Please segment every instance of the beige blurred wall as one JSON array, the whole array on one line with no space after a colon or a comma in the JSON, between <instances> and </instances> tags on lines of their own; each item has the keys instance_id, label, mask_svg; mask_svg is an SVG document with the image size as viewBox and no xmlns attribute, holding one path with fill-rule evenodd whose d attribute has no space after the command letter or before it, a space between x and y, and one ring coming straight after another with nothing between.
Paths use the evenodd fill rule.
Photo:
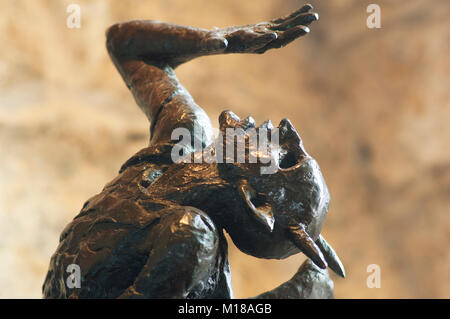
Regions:
<instances>
[{"instance_id":1,"label":"beige blurred wall","mask_svg":"<svg viewBox=\"0 0 450 319\"><path fill-rule=\"evenodd\" d=\"M339 298L450 297L450 142L450 22L448 18L450 3L446 0L418 0L376 1L382 8L382 28L369 30L366 26L368 1L349 0L312 1L321 17L308 36L285 48L261 56L243 55L209 57L194 61L179 68L177 74L196 100L210 115L215 125L222 109L231 109L241 116L251 115L259 122L269 119L276 123L285 116L291 119L303 138L307 150L319 161L332 195L331 208L323 232L339 253L349 275L345 280L334 277L336 294ZM113 22L130 19L153 19L209 28L258 22L290 12L301 5L302 1L250 0L209 1L205 0L86 0L82 1L40 0L0 0L0 158L0 298L38 298L50 257L56 248L61 230L77 213L85 200L102 189L103 185L113 178L122 163L148 142L148 124L108 58L104 45L104 31ZM292 276L305 257L297 256L281 261L264 261L244 255L229 243L235 297L248 297L275 287ZM66 28L67 5L74 2L82 7L81 29ZM370 263L381 266L381 288L368 288L366 283Z\"/></svg>"}]
</instances>

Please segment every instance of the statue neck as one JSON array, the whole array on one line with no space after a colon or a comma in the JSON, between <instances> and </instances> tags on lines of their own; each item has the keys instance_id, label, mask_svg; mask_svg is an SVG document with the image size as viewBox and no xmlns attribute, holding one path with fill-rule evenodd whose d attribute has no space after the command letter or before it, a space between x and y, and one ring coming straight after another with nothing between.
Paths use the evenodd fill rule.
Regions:
<instances>
[{"instance_id":1,"label":"statue neck","mask_svg":"<svg viewBox=\"0 0 450 319\"><path fill-rule=\"evenodd\" d=\"M216 164L200 163L202 164L177 164L173 165L165 173L163 179L157 182L162 186L156 188L152 195L163 200L169 200L174 203L181 206L191 206L199 209L203 211L218 225L225 227L226 221L229 217L236 209L237 201L233 185L221 178Z\"/></svg>"}]
</instances>

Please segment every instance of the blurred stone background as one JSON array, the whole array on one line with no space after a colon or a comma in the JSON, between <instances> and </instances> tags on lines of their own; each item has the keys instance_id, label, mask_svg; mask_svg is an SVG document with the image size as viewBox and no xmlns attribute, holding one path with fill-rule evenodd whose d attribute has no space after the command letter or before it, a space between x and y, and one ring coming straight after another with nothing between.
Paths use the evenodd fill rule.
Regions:
<instances>
[{"instance_id":1,"label":"blurred stone background","mask_svg":"<svg viewBox=\"0 0 450 319\"><path fill-rule=\"evenodd\" d=\"M215 125L221 110L231 109L241 116L251 115L259 122L270 118L275 124L284 117L290 118L300 133L307 149L319 162L332 195L331 207L323 232L339 253L348 273L346 280L335 277L336 298L450 298L450 124L450 25L448 0L418 0L376 1L382 9L382 29L368 29L366 25L368 1L352 0L312 1L321 17L308 36L281 50L273 51L261 56L241 55L202 58L180 67L177 73L182 82L210 115ZM63 227L77 214L85 200L102 189L115 175L123 162L148 143L148 124L107 56L104 33L109 24L128 19L154 19L207 28L259 22L291 12L304 3L296 0L219 0L76 0L82 10L81 29L68 29L66 25L68 0L0 0L0 168L0 298L40 298L43 280ZM244 255L229 243L235 297L248 297L276 287L294 274L304 257L294 256L282 261L261 260ZM366 283L370 263L381 266L381 288L368 288Z\"/></svg>"}]
</instances>

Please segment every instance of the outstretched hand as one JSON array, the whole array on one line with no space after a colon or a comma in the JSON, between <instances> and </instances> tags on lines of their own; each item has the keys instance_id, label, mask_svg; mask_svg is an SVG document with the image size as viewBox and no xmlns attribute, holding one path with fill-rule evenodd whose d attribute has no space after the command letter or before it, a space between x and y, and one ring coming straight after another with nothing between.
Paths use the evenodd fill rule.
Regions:
<instances>
[{"instance_id":1,"label":"outstretched hand","mask_svg":"<svg viewBox=\"0 0 450 319\"><path fill-rule=\"evenodd\" d=\"M319 18L317 13L311 12L313 7L308 4L284 17L275 19L265 22L243 26L220 29L214 32L213 38L222 44L221 48L223 53L263 53L270 49L283 47L298 38L308 33L309 31L308 25Z\"/></svg>"}]
</instances>

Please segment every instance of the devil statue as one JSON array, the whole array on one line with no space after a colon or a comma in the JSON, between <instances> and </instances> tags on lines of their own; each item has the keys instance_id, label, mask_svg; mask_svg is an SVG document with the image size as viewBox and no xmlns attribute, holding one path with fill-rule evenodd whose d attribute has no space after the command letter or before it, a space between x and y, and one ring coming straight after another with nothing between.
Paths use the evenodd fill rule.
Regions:
<instances>
[{"instance_id":1,"label":"devil statue","mask_svg":"<svg viewBox=\"0 0 450 319\"><path fill-rule=\"evenodd\" d=\"M255 163L188 161L174 162L172 155L176 142L173 138L174 129L182 128L190 132L193 142L185 145L182 151L195 157L197 153L215 147L212 125L208 116L179 82L173 71L176 67L197 57L216 54L237 53L261 54L273 48L280 48L309 32L308 25L319 19L309 4L289 15L262 23L211 30L183 26L156 21L132 21L112 25L107 32L107 48L113 62L151 125L149 146L140 151L123 164L117 177L105 186L102 192L87 200L80 212L62 232L59 244L52 258L43 287L43 298L233 298L225 230L239 249L245 253L260 258L283 259L302 251L308 258L289 281L255 298L334 298L334 286L326 267L344 278L344 268L337 255L320 233L329 205L329 193L317 162L305 151L300 137L289 120L282 120L275 129L269 120L257 128L251 116L242 120L230 111L223 112L219 119L220 132L232 128L278 130L278 147L267 154L277 167L273 174L261 174L262 160ZM67 286L67 266L76 264L80 270L80 284L75 288ZM259 153L246 142L246 153Z\"/></svg>"}]
</instances>

